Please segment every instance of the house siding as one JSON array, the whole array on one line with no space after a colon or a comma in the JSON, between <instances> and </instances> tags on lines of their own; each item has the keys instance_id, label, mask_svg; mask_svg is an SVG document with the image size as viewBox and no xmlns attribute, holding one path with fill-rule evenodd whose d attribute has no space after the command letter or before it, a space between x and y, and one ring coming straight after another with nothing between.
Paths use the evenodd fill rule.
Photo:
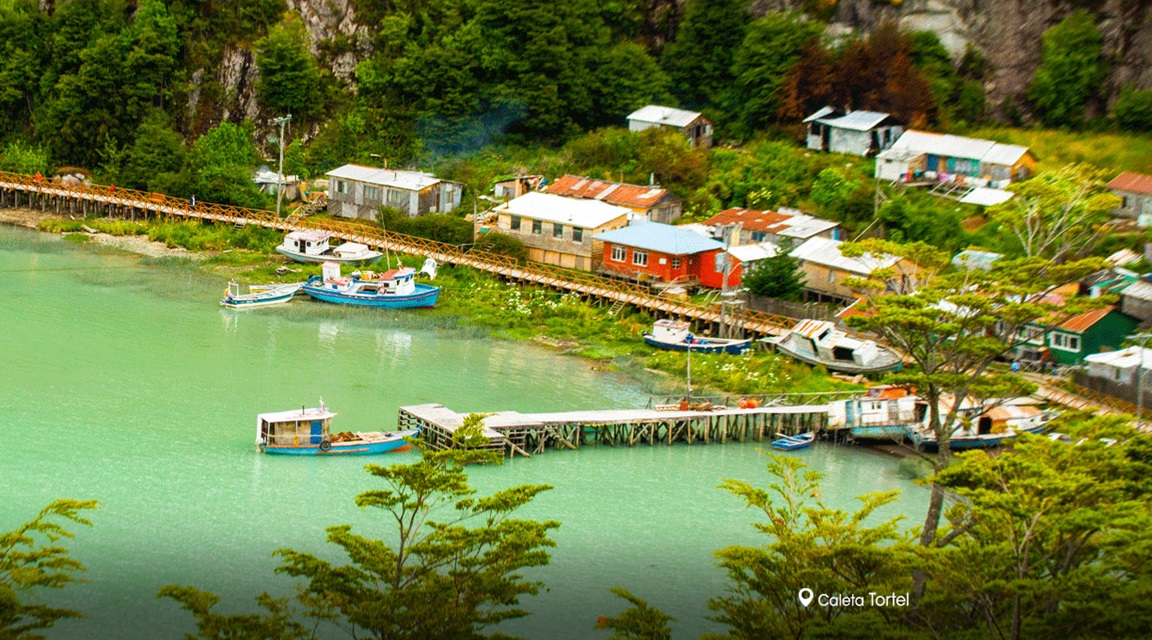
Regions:
<instances>
[{"instance_id":1,"label":"house siding","mask_svg":"<svg viewBox=\"0 0 1152 640\"><path fill-rule=\"evenodd\" d=\"M328 212L340 217L374 220L381 206L392 206L413 217L433 212L447 213L453 210L459 205L462 191L459 184L444 181L420 191L404 189L360 182L346 178L334 178L330 180ZM370 186L379 189L379 196L369 198L367 190ZM346 190L343 194L337 191L336 186L338 182L346 184Z\"/></svg>"},{"instance_id":2,"label":"house siding","mask_svg":"<svg viewBox=\"0 0 1152 640\"><path fill-rule=\"evenodd\" d=\"M717 270L716 257L723 252L719 249L689 255L678 256L651 250L644 250L609 242L604 242L602 252L603 266L610 271L632 275L641 274L662 282L687 281L695 281L706 287L721 289L724 285L723 264ZM739 261L733 259L728 278L728 287L739 286L741 281L741 267ZM648 257L646 266L634 265L634 258L637 251L646 251ZM616 247L624 249L624 255L622 260L613 259L613 253ZM675 258L680 258L680 268L672 268Z\"/></svg>"},{"instance_id":3,"label":"house siding","mask_svg":"<svg viewBox=\"0 0 1152 640\"><path fill-rule=\"evenodd\" d=\"M1138 321L1118 311L1113 311L1081 333L1054 328L1045 338L1045 343L1049 348L1052 360L1063 365L1077 365L1088 355L1121 348L1124 339L1137 328ZM1054 346L1059 334L1079 336L1080 340L1079 349L1072 351Z\"/></svg>"},{"instance_id":4,"label":"house siding","mask_svg":"<svg viewBox=\"0 0 1152 640\"><path fill-rule=\"evenodd\" d=\"M594 270L600 263L602 242L592 240L592 235L627 226L627 215L623 215L594 229L582 228L582 241L578 243L573 240L573 225L563 224L562 236L558 239L553 235L555 222L540 220L541 231L538 235L532 231L535 219L525 216L520 216L520 230L513 230L511 226L512 215L508 213L499 213L497 220L497 231L518 238L528 249L528 258L532 261L586 271Z\"/></svg>"},{"instance_id":5,"label":"house siding","mask_svg":"<svg viewBox=\"0 0 1152 640\"><path fill-rule=\"evenodd\" d=\"M1113 188L1112 193L1121 198L1121 206L1113 210L1113 215L1123 217L1135 219L1144 214L1152 214L1152 195L1114 189Z\"/></svg>"}]
</instances>

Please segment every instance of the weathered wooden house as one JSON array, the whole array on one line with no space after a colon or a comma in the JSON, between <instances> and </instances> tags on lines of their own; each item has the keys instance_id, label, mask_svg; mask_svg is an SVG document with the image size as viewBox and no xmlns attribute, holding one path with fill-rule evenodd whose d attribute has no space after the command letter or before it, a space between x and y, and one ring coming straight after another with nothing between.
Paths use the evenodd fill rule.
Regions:
<instances>
[{"instance_id":1,"label":"weathered wooden house","mask_svg":"<svg viewBox=\"0 0 1152 640\"><path fill-rule=\"evenodd\" d=\"M1037 163L1036 158L1026 147L966 137L910 130L903 133L890 148L877 155L875 176L882 180L911 182L921 179L939 181L953 181L974 186L990 186L999 188L1034 175Z\"/></svg>"},{"instance_id":2,"label":"weathered wooden house","mask_svg":"<svg viewBox=\"0 0 1152 640\"><path fill-rule=\"evenodd\" d=\"M668 190L656 185L645 186L587 178L579 176L566 175L545 186L545 192L566 197L597 200L614 205L628 208L654 222L670 223L681 216L682 200Z\"/></svg>"},{"instance_id":3,"label":"weathered wooden house","mask_svg":"<svg viewBox=\"0 0 1152 640\"><path fill-rule=\"evenodd\" d=\"M1115 195L1121 198L1121 205L1113 211L1113 215L1140 220L1142 215L1146 217L1141 226L1152 226L1152 176L1133 172L1123 172L1106 185Z\"/></svg>"},{"instance_id":4,"label":"weathered wooden house","mask_svg":"<svg viewBox=\"0 0 1152 640\"><path fill-rule=\"evenodd\" d=\"M413 217L430 213L447 213L458 207L461 201L463 184L440 179L429 173L413 171L385 169L348 164L329 172L328 209L331 214L349 218L374 219L381 206L393 207Z\"/></svg>"},{"instance_id":5,"label":"weathered wooden house","mask_svg":"<svg viewBox=\"0 0 1152 640\"><path fill-rule=\"evenodd\" d=\"M702 286L719 289L724 287L726 265L729 259L722 243L681 227L652 222L636 224L597 235L594 239L603 242L602 270L608 274L656 282L680 284L687 287ZM727 285L731 287L740 285L741 273L739 263L734 261L728 266Z\"/></svg>"},{"instance_id":6,"label":"weathered wooden house","mask_svg":"<svg viewBox=\"0 0 1152 640\"><path fill-rule=\"evenodd\" d=\"M824 107L802 121L807 125L807 147L814 150L871 157L888 148L898 139L903 131L903 124L894 117L886 113L860 110L844 112L830 107Z\"/></svg>"},{"instance_id":7,"label":"weathered wooden house","mask_svg":"<svg viewBox=\"0 0 1152 640\"><path fill-rule=\"evenodd\" d=\"M654 127L663 128L670 128L681 132L687 137L692 147L707 148L712 145L713 127L712 122L700 113L669 107L653 105L648 105L631 113L627 118L630 131L640 131Z\"/></svg>"},{"instance_id":8,"label":"weathered wooden house","mask_svg":"<svg viewBox=\"0 0 1152 640\"><path fill-rule=\"evenodd\" d=\"M1152 322L1152 282L1142 278L1129 284L1119 291L1120 301L1120 310L1127 315L1135 318L1143 324Z\"/></svg>"},{"instance_id":9,"label":"weathered wooden house","mask_svg":"<svg viewBox=\"0 0 1152 640\"><path fill-rule=\"evenodd\" d=\"M1114 304L1101 308L1088 311L1069 318L1057 326L1051 327L1038 323L1028 324L1025 334L1033 336L1025 345L1017 349L1018 356L1026 360L1033 360L1046 358L1063 365L1077 365L1088 355L1115 350L1121 347L1125 339L1136 330L1139 321L1121 312Z\"/></svg>"},{"instance_id":10,"label":"weathered wooden house","mask_svg":"<svg viewBox=\"0 0 1152 640\"><path fill-rule=\"evenodd\" d=\"M725 238L733 245L755 244L765 242L770 242L780 245L797 245L813 237L822 237L832 239L840 239L839 223L815 217L796 209L782 208L776 211L739 208L730 208L701 223L711 229L715 238ZM739 234L731 233L739 227Z\"/></svg>"},{"instance_id":11,"label":"weathered wooden house","mask_svg":"<svg viewBox=\"0 0 1152 640\"><path fill-rule=\"evenodd\" d=\"M529 260L581 270L593 270L600 260L599 242L592 239L594 235L628 225L630 219L637 215L627 208L611 205L597 200L575 199L536 191L532 191L495 207L497 218L496 231L510 235L522 241L528 247Z\"/></svg>"},{"instance_id":12,"label":"weathered wooden house","mask_svg":"<svg viewBox=\"0 0 1152 640\"><path fill-rule=\"evenodd\" d=\"M791 251L789 255L797 260L805 276L805 289L808 297L817 301L852 302L857 298L856 293L844 283L849 278L862 278L881 268L892 268L902 280L901 289L908 292L917 285L915 279L916 265L905 259L887 255L866 254L859 257L846 257L840 251L841 241L820 237L813 237Z\"/></svg>"}]
</instances>

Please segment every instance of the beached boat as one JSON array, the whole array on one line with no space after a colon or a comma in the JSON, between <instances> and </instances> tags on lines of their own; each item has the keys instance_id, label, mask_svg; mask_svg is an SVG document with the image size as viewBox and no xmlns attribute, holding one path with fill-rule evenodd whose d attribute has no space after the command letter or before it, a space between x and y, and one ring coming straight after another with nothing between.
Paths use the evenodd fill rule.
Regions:
<instances>
[{"instance_id":1,"label":"beached boat","mask_svg":"<svg viewBox=\"0 0 1152 640\"><path fill-rule=\"evenodd\" d=\"M250 285L248 294L241 294L239 284L234 281L230 281L220 304L223 306L235 309L245 309L285 303L291 300L302 287L304 283L293 283L269 285Z\"/></svg>"},{"instance_id":2,"label":"beached boat","mask_svg":"<svg viewBox=\"0 0 1152 640\"><path fill-rule=\"evenodd\" d=\"M812 432L807 432L792 436L778 434L780 437L773 441L770 446L779 450L791 451L809 447L815 439L815 434Z\"/></svg>"},{"instance_id":3,"label":"beached boat","mask_svg":"<svg viewBox=\"0 0 1152 640\"><path fill-rule=\"evenodd\" d=\"M415 282L416 270L411 268L394 269L380 274L354 272L351 277L340 277L339 265L332 263L324 263L322 276L312 276L302 287L303 292L320 301L338 304L392 309L428 307L435 306L441 288Z\"/></svg>"},{"instance_id":4,"label":"beached boat","mask_svg":"<svg viewBox=\"0 0 1152 640\"><path fill-rule=\"evenodd\" d=\"M347 242L333 248L328 245L332 234L322 230L290 231L285 237L281 245L276 247L276 251L298 262L313 263L333 262L343 264L368 264L379 260L383 254L362 244Z\"/></svg>"},{"instance_id":5,"label":"beached boat","mask_svg":"<svg viewBox=\"0 0 1152 640\"><path fill-rule=\"evenodd\" d=\"M900 369L902 362L897 353L872 341L856 339L837 329L832 322L806 319L782 336L767 340L780 352L808 364L824 366L828 370L851 374L878 373Z\"/></svg>"},{"instance_id":6,"label":"beached boat","mask_svg":"<svg viewBox=\"0 0 1152 640\"><path fill-rule=\"evenodd\" d=\"M926 407L925 403L919 402L908 386L882 385L869 388L865 394L857 398L833 401L828 404L828 428L834 430L848 429L852 439L863 441L902 442L907 434L907 425L919 422Z\"/></svg>"},{"instance_id":7,"label":"beached boat","mask_svg":"<svg viewBox=\"0 0 1152 640\"><path fill-rule=\"evenodd\" d=\"M1019 433L1041 433L1047 429L1047 423L1054 414L1044 411L1033 405L1003 403L989 408L966 406L959 408L957 413L966 414L969 418L959 420L950 437L950 449L959 450L997 447L1015 439ZM908 436L915 446L928 450L939 449L936 435L927 425L928 416L926 412L922 422L908 426ZM946 397L941 400L942 410L952 402L950 398Z\"/></svg>"},{"instance_id":8,"label":"beached boat","mask_svg":"<svg viewBox=\"0 0 1152 640\"><path fill-rule=\"evenodd\" d=\"M644 341L651 346L667 350L686 351L690 350L699 353L727 353L737 355L745 352L751 347L752 339L745 340L698 337L691 333L689 322L662 319L655 322L652 332L644 332L643 337Z\"/></svg>"},{"instance_id":9,"label":"beached boat","mask_svg":"<svg viewBox=\"0 0 1152 640\"><path fill-rule=\"evenodd\" d=\"M259 414L257 422L256 443L262 452L272 454L301 455L364 455L379 454L406 450L410 445L410 439L417 435L418 430L410 430L386 432L345 432L331 433L331 421L337 414L327 410L321 400L320 407Z\"/></svg>"}]
</instances>

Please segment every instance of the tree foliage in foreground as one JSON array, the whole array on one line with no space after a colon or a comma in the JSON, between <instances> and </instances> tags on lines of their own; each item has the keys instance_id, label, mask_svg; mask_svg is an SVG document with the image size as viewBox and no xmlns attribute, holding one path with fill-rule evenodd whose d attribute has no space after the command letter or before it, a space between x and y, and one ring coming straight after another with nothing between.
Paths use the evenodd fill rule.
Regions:
<instances>
[{"instance_id":1,"label":"tree foliage in foreground","mask_svg":"<svg viewBox=\"0 0 1152 640\"><path fill-rule=\"evenodd\" d=\"M742 282L753 294L763 296L788 300L798 300L803 292L805 283L805 276L799 265L799 261L785 253L755 262L753 267L742 277Z\"/></svg>"},{"instance_id":2,"label":"tree foliage in foreground","mask_svg":"<svg viewBox=\"0 0 1152 640\"><path fill-rule=\"evenodd\" d=\"M92 525L83 512L96 509L96 501L56 500L43 509L36 518L11 531L0 533L0 639L30 639L43 637L33 632L51 627L61 619L82 617L81 613L68 609L38 604L30 601L30 596L38 589L62 589L77 580L76 574L85 571L84 565L72 558L60 542L74 536L65 526L68 522L88 526Z\"/></svg>"},{"instance_id":3,"label":"tree foliage in foreground","mask_svg":"<svg viewBox=\"0 0 1152 640\"><path fill-rule=\"evenodd\" d=\"M519 606L521 597L538 593L542 583L525 578L522 571L549 563L549 548L556 546L549 535L560 523L517 519L514 513L551 486L545 485L519 485L480 498L469 484L464 469L468 463L499 463L499 453L471 450L425 451L417 463L366 466L368 473L384 482L384 488L366 491L355 498L358 507L380 511L384 540L354 533L348 524L328 528L328 540L346 554L350 563L337 565L309 553L288 549L276 551L284 560L278 572L305 580L297 597L308 619L333 622L357 636L387 639L476 638L490 637L487 627L527 615ZM249 616L224 616L211 613L217 597L190 587L169 587L160 594L178 600L197 617L201 638L268 637L297 638L303 629L288 615L287 602L262 596L258 600L268 613Z\"/></svg>"}]
</instances>

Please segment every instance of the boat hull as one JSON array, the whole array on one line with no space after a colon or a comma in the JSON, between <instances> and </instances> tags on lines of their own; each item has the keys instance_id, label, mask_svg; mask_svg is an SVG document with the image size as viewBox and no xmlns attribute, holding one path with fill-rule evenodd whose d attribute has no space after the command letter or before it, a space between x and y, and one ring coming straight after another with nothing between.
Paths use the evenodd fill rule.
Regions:
<instances>
[{"instance_id":1,"label":"boat hull","mask_svg":"<svg viewBox=\"0 0 1152 640\"><path fill-rule=\"evenodd\" d=\"M395 309L432 307L436 304L441 288L417 283L414 294L402 295L360 294L349 294L334 290L306 285L302 288L303 292L315 299L328 303L375 308Z\"/></svg>"},{"instance_id":2,"label":"boat hull","mask_svg":"<svg viewBox=\"0 0 1152 640\"><path fill-rule=\"evenodd\" d=\"M643 336L646 344L660 349L687 352L691 346L691 352L702 353L725 353L736 355L746 352L751 347L752 339L726 341L719 343L706 342L689 344L684 342L672 343L659 340L647 333Z\"/></svg>"},{"instance_id":3,"label":"boat hull","mask_svg":"<svg viewBox=\"0 0 1152 640\"><path fill-rule=\"evenodd\" d=\"M226 295L221 301L220 305L234 309L247 309L274 305L286 303L292 299L300 289L301 285L286 285L264 291L237 296Z\"/></svg>"},{"instance_id":4,"label":"boat hull","mask_svg":"<svg viewBox=\"0 0 1152 640\"><path fill-rule=\"evenodd\" d=\"M282 246L276 246L276 251L294 261L304 263L317 263L332 262L340 264L371 264L381 260L382 254L378 252L372 252L374 255L358 258L350 258L337 256L331 253L327 253L318 255L306 254L286 249Z\"/></svg>"},{"instance_id":5,"label":"boat hull","mask_svg":"<svg viewBox=\"0 0 1152 640\"><path fill-rule=\"evenodd\" d=\"M295 447L262 446L264 453L280 455L312 456L371 455L376 455L407 450L411 444L408 439L417 435L415 430L384 434L383 439L331 443L329 450L323 450L319 444L307 444Z\"/></svg>"},{"instance_id":6,"label":"boat hull","mask_svg":"<svg viewBox=\"0 0 1152 640\"><path fill-rule=\"evenodd\" d=\"M807 433L794 436L785 436L773 441L770 446L775 449L785 451L792 451L807 448L813 443L815 436L811 433Z\"/></svg>"},{"instance_id":7,"label":"boat hull","mask_svg":"<svg viewBox=\"0 0 1152 640\"><path fill-rule=\"evenodd\" d=\"M779 342L771 341L778 352L811 365L819 365L824 367L828 370L848 374L867 374L882 373L892 371L899 371L902 366L901 360L889 351L885 350L889 357L884 358L882 362L866 366L857 364L853 362L837 361L830 361L816 357L810 354L803 353L790 348Z\"/></svg>"},{"instance_id":8,"label":"boat hull","mask_svg":"<svg viewBox=\"0 0 1152 640\"><path fill-rule=\"evenodd\" d=\"M1003 433L1001 434L987 434L979 436L953 436L950 440L950 450L965 450L994 448L1016 438L1016 433ZM928 451L938 450L938 442L934 437L927 438L917 431L910 431L908 434L914 445Z\"/></svg>"},{"instance_id":9,"label":"boat hull","mask_svg":"<svg viewBox=\"0 0 1152 640\"><path fill-rule=\"evenodd\" d=\"M856 440L875 440L889 442L902 442L907 435L907 428L903 425L887 425L883 426L870 426L852 427L850 430L851 437Z\"/></svg>"}]
</instances>

